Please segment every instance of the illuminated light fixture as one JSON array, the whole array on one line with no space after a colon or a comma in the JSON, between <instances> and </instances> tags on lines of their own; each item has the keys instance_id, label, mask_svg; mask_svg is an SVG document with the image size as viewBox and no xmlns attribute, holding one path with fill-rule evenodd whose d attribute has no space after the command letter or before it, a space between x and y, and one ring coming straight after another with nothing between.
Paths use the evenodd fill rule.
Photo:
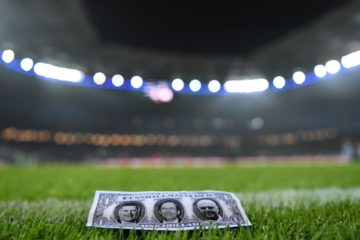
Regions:
<instances>
[{"instance_id":1,"label":"illuminated light fixture","mask_svg":"<svg viewBox=\"0 0 360 240\"><path fill-rule=\"evenodd\" d=\"M94 74L93 79L95 83L95 84L100 85L104 84L106 80L106 78L105 74L102 73L102 72L98 72Z\"/></svg>"},{"instance_id":2,"label":"illuminated light fixture","mask_svg":"<svg viewBox=\"0 0 360 240\"><path fill-rule=\"evenodd\" d=\"M346 68L351 68L360 65L360 51L356 51L356 52L351 53L342 57L341 60L342 65Z\"/></svg>"},{"instance_id":3,"label":"illuminated light fixture","mask_svg":"<svg viewBox=\"0 0 360 240\"><path fill-rule=\"evenodd\" d=\"M14 51L13 51L9 49L4 51L3 51L2 55L2 59L5 63L9 63L13 61L15 56L15 55Z\"/></svg>"},{"instance_id":4,"label":"illuminated light fixture","mask_svg":"<svg viewBox=\"0 0 360 240\"><path fill-rule=\"evenodd\" d=\"M295 83L299 85L304 83L306 78L306 76L303 72L299 71L295 72L293 75L293 79Z\"/></svg>"},{"instance_id":5,"label":"illuminated light fixture","mask_svg":"<svg viewBox=\"0 0 360 240\"><path fill-rule=\"evenodd\" d=\"M201 82L199 80L195 79L193 79L189 84L189 86L190 90L194 92L198 92L201 88Z\"/></svg>"},{"instance_id":6,"label":"illuminated light fixture","mask_svg":"<svg viewBox=\"0 0 360 240\"><path fill-rule=\"evenodd\" d=\"M84 73L78 70L60 67L45 63L39 62L35 64L34 68L34 72L38 75L43 77L52 79L56 80L72 82L80 82L82 81L84 77Z\"/></svg>"},{"instance_id":7,"label":"illuminated light fixture","mask_svg":"<svg viewBox=\"0 0 360 240\"><path fill-rule=\"evenodd\" d=\"M124 81L124 79L122 75L118 74L114 75L112 78L112 82L115 87L119 87L123 85Z\"/></svg>"},{"instance_id":8,"label":"illuminated light fixture","mask_svg":"<svg viewBox=\"0 0 360 240\"><path fill-rule=\"evenodd\" d=\"M340 71L341 67L341 65L339 61L335 60L332 60L328 61L325 65L327 72L329 72L331 74L335 74Z\"/></svg>"},{"instance_id":9,"label":"illuminated light fixture","mask_svg":"<svg viewBox=\"0 0 360 240\"><path fill-rule=\"evenodd\" d=\"M273 79L273 83L274 87L278 89L282 89L286 84L286 82L284 78L285 77L279 76L278 76Z\"/></svg>"},{"instance_id":10,"label":"illuminated light fixture","mask_svg":"<svg viewBox=\"0 0 360 240\"><path fill-rule=\"evenodd\" d=\"M137 89L141 87L143 84L143 79L139 76L135 76L133 77L132 77L130 82L133 88Z\"/></svg>"},{"instance_id":11,"label":"illuminated light fixture","mask_svg":"<svg viewBox=\"0 0 360 240\"><path fill-rule=\"evenodd\" d=\"M170 102L173 98L174 95L172 90L168 88L165 88L161 89L158 93L158 95L161 101L166 102Z\"/></svg>"},{"instance_id":12,"label":"illuminated light fixture","mask_svg":"<svg viewBox=\"0 0 360 240\"><path fill-rule=\"evenodd\" d=\"M230 80L225 82L224 87L227 92L232 93L242 93L261 92L267 90L269 86L269 82L265 79L254 79L250 80Z\"/></svg>"},{"instance_id":13,"label":"illuminated light fixture","mask_svg":"<svg viewBox=\"0 0 360 240\"><path fill-rule=\"evenodd\" d=\"M178 78L173 80L171 85L174 90L178 92L179 91L181 91L184 87L184 83L182 79Z\"/></svg>"},{"instance_id":14,"label":"illuminated light fixture","mask_svg":"<svg viewBox=\"0 0 360 240\"><path fill-rule=\"evenodd\" d=\"M314 71L315 75L319 78L322 78L326 76L327 72L327 70L325 66L320 64L321 65L318 65L314 67Z\"/></svg>"},{"instance_id":15,"label":"illuminated light fixture","mask_svg":"<svg viewBox=\"0 0 360 240\"><path fill-rule=\"evenodd\" d=\"M211 80L208 84L208 88L210 92L214 93L218 92L221 88L221 83L220 85L219 81L215 80Z\"/></svg>"},{"instance_id":16,"label":"illuminated light fixture","mask_svg":"<svg viewBox=\"0 0 360 240\"><path fill-rule=\"evenodd\" d=\"M157 85L151 86L147 86L145 91L152 101L159 103L162 102L170 102L173 98L174 94L172 90L165 84L161 84Z\"/></svg>"},{"instance_id":17,"label":"illuminated light fixture","mask_svg":"<svg viewBox=\"0 0 360 240\"><path fill-rule=\"evenodd\" d=\"M25 71L30 71L32 68L34 63L32 59L28 58L25 58L21 60L20 64L21 68Z\"/></svg>"}]
</instances>

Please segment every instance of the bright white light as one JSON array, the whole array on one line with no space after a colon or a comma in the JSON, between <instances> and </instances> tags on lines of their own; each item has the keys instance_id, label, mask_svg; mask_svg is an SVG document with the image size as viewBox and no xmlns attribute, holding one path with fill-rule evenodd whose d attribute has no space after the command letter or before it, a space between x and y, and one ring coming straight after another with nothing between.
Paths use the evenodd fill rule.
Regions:
<instances>
[{"instance_id":1,"label":"bright white light","mask_svg":"<svg viewBox=\"0 0 360 240\"><path fill-rule=\"evenodd\" d=\"M354 67L360 65L360 51L356 51L358 52L354 52L342 57L341 60L342 65L346 68L349 68Z\"/></svg>"},{"instance_id":2,"label":"bright white light","mask_svg":"<svg viewBox=\"0 0 360 240\"><path fill-rule=\"evenodd\" d=\"M201 88L201 82L199 80L195 79L193 79L189 84L189 86L191 90L191 91L196 92L198 92Z\"/></svg>"},{"instance_id":3,"label":"bright white light","mask_svg":"<svg viewBox=\"0 0 360 240\"><path fill-rule=\"evenodd\" d=\"M269 85L268 81L265 79L252 79L250 80L230 80L225 82L224 87L227 92L232 93L243 93L260 92L264 91L268 89Z\"/></svg>"},{"instance_id":4,"label":"bright white light","mask_svg":"<svg viewBox=\"0 0 360 240\"><path fill-rule=\"evenodd\" d=\"M325 66L327 71L331 74L336 74L341 68L340 62L336 60L331 60L329 61L325 64Z\"/></svg>"},{"instance_id":5,"label":"bright white light","mask_svg":"<svg viewBox=\"0 0 360 240\"><path fill-rule=\"evenodd\" d=\"M147 86L147 88L145 90L146 94L150 97L150 99L157 103L164 102L170 102L173 98L174 94L172 90L165 84L159 84L157 85L151 86Z\"/></svg>"},{"instance_id":6,"label":"bright white light","mask_svg":"<svg viewBox=\"0 0 360 240\"><path fill-rule=\"evenodd\" d=\"M105 73L104 75L102 72L98 72L94 74L93 79L94 81L97 85L101 85L105 83L106 79Z\"/></svg>"},{"instance_id":7,"label":"bright white light","mask_svg":"<svg viewBox=\"0 0 360 240\"><path fill-rule=\"evenodd\" d=\"M184 87L184 83L182 79L176 78L178 79L175 79L173 80L171 85L174 90L177 91L181 91Z\"/></svg>"},{"instance_id":8,"label":"bright white light","mask_svg":"<svg viewBox=\"0 0 360 240\"><path fill-rule=\"evenodd\" d=\"M274 78L273 81L273 85L278 89L282 89L286 84L286 83L285 79L281 76L278 76Z\"/></svg>"},{"instance_id":9,"label":"bright white light","mask_svg":"<svg viewBox=\"0 0 360 240\"><path fill-rule=\"evenodd\" d=\"M158 94L159 94L159 99L160 97L161 101L166 102L170 102L173 98L174 95L172 90L168 88L164 88L160 90Z\"/></svg>"},{"instance_id":10,"label":"bright white light","mask_svg":"<svg viewBox=\"0 0 360 240\"><path fill-rule=\"evenodd\" d=\"M28 58L24 58L20 63L21 68L25 71L28 71L32 69L33 65L34 64L32 59Z\"/></svg>"},{"instance_id":11,"label":"bright white light","mask_svg":"<svg viewBox=\"0 0 360 240\"><path fill-rule=\"evenodd\" d=\"M215 80L211 80L208 84L208 87L209 91L210 91L214 93L218 92L220 90L221 86L222 85L218 82L220 81Z\"/></svg>"},{"instance_id":12,"label":"bright white light","mask_svg":"<svg viewBox=\"0 0 360 240\"><path fill-rule=\"evenodd\" d=\"M318 78L322 78L326 76L327 72L326 67L323 65L318 65L314 67L314 72L315 74Z\"/></svg>"},{"instance_id":13,"label":"bright white light","mask_svg":"<svg viewBox=\"0 0 360 240\"><path fill-rule=\"evenodd\" d=\"M130 82L132 86L132 87L137 89L141 87L143 84L143 79L139 76L136 76L132 77Z\"/></svg>"},{"instance_id":14,"label":"bright white light","mask_svg":"<svg viewBox=\"0 0 360 240\"><path fill-rule=\"evenodd\" d=\"M14 51L8 49L8 50L3 51L2 55L2 59L5 63L9 63L13 61L15 56Z\"/></svg>"},{"instance_id":15,"label":"bright white light","mask_svg":"<svg viewBox=\"0 0 360 240\"><path fill-rule=\"evenodd\" d=\"M304 83L306 78L306 76L303 72L299 71L295 72L293 75L293 79L295 83L299 85Z\"/></svg>"},{"instance_id":16,"label":"bright white light","mask_svg":"<svg viewBox=\"0 0 360 240\"><path fill-rule=\"evenodd\" d=\"M124 81L124 79L122 75L118 74L114 75L112 78L112 82L115 87L119 87L123 85Z\"/></svg>"},{"instance_id":17,"label":"bright white light","mask_svg":"<svg viewBox=\"0 0 360 240\"><path fill-rule=\"evenodd\" d=\"M35 64L34 68L34 72L38 75L44 77L62 81L76 82L80 82L82 81L84 77L84 73L78 70L60 67L40 62Z\"/></svg>"}]
</instances>

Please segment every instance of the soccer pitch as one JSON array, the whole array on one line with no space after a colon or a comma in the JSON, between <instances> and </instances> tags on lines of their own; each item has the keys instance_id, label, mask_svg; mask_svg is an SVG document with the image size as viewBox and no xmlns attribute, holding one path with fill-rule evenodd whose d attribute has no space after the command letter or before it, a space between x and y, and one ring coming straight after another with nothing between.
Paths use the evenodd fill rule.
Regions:
<instances>
[{"instance_id":1,"label":"soccer pitch","mask_svg":"<svg viewBox=\"0 0 360 240\"><path fill-rule=\"evenodd\" d=\"M79 165L67 165L31 167L20 167L0 166L0 239L131 239L186 239L190 238L219 239L351 239L360 239L360 165L355 164L347 165L309 165L229 166L217 168L141 168L137 169L100 167ZM132 191L142 191L211 190L229 191L235 193L241 200L253 227L221 230L214 229L178 232L129 231L89 228L85 226L95 190Z\"/></svg>"}]
</instances>

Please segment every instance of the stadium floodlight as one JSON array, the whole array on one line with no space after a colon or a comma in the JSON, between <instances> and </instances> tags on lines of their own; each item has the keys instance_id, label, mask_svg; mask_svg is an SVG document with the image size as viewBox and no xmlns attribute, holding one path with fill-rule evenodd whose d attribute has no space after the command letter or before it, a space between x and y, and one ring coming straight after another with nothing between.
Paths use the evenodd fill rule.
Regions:
<instances>
[{"instance_id":1,"label":"stadium floodlight","mask_svg":"<svg viewBox=\"0 0 360 240\"><path fill-rule=\"evenodd\" d=\"M105 74L101 72L98 72L94 74L93 79L95 83L95 84L100 85L104 84L106 80L106 78Z\"/></svg>"},{"instance_id":2,"label":"stadium floodlight","mask_svg":"<svg viewBox=\"0 0 360 240\"><path fill-rule=\"evenodd\" d=\"M133 76L130 81L132 87L136 89L140 88L143 84L143 79L139 76Z\"/></svg>"},{"instance_id":3,"label":"stadium floodlight","mask_svg":"<svg viewBox=\"0 0 360 240\"><path fill-rule=\"evenodd\" d=\"M114 75L112 78L112 82L115 87L119 87L123 85L124 81L124 79L122 75L118 74Z\"/></svg>"},{"instance_id":4,"label":"stadium floodlight","mask_svg":"<svg viewBox=\"0 0 360 240\"><path fill-rule=\"evenodd\" d=\"M304 83L306 78L306 76L303 72L299 71L296 71L293 75L293 79L296 84L300 85Z\"/></svg>"},{"instance_id":5,"label":"stadium floodlight","mask_svg":"<svg viewBox=\"0 0 360 240\"><path fill-rule=\"evenodd\" d=\"M148 84L145 89L146 95L152 100L155 102L159 103L160 102L170 102L173 98L174 94L172 90L167 86L169 85L162 83L160 83L156 85L152 85Z\"/></svg>"},{"instance_id":6,"label":"stadium floodlight","mask_svg":"<svg viewBox=\"0 0 360 240\"><path fill-rule=\"evenodd\" d=\"M342 65L346 68L351 68L360 65L360 51L356 51L356 52L351 53L342 57L341 60Z\"/></svg>"},{"instance_id":7,"label":"stadium floodlight","mask_svg":"<svg viewBox=\"0 0 360 240\"><path fill-rule=\"evenodd\" d=\"M328 61L325 65L327 72L329 72L331 74L335 74L340 71L341 67L341 65L339 61L335 60L332 60Z\"/></svg>"},{"instance_id":8,"label":"stadium floodlight","mask_svg":"<svg viewBox=\"0 0 360 240\"><path fill-rule=\"evenodd\" d=\"M14 51L13 51L9 49L8 49L4 51L3 51L2 55L2 59L5 63L9 63L13 61L15 56L15 55Z\"/></svg>"},{"instance_id":9,"label":"stadium floodlight","mask_svg":"<svg viewBox=\"0 0 360 240\"><path fill-rule=\"evenodd\" d=\"M74 69L67 68L55 66L50 64L39 62L35 64L34 68L34 72L38 75L43 77L52 79L56 80L72 82L80 82L82 81L84 77L84 73L78 70Z\"/></svg>"},{"instance_id":10,"label":"stadium floodlight","mask_svg":"<svg viewBox=\"0 0 360 240\"><path fill-rule=\"evenodd\" d=\"M184 83L182 79L178 78L177 78L173 80L171 85L174 90L178 92L179 91L181 91L184 87Z\"/></svg>"},{"instance_id":11,"label":"stadium floodlight","mask_svg":"<svg viewBox=\"0 0 360 240\"><path fill-rule=\"evenodd\" d=\"M232 93L244 93L261 92L267 90L269 86L269 82L265 79L261 78L261 79L241 80L230 80L225 82L224 87L227 92Z\"/></svg>"},{"instance_id":12,"label":"stadium floodlight","mask_svg":"<svg viewBox=\"0 0 360 240\"><path fill-rule=\"evenodd\" d=\"M221 87L221 83L220 85L219 81L215 80L211 80L208 84L208 88L210 92L215 93L219 91Z\"/></svg>"},{"instance_id":13,"label":"stadium floodlight","mask_svg":"<svg viewBox=\"0 0 360 240\"><path fill-rule=\"evenodd\" d=\"M279 76L278 76L273 79L273 83L274 87L278 89L282 89L286 84L286 82L284 78L285 77Z\"/></svg>"},{"instance_id":14,"label":"stadium floodlight","mask_svg":"<svg viewBox=\"0 0 360 240\"><path fill-rule=\"evenodd\" d=\"M28 58L25 58L21 60L20 64L21 68L25 71L30 71L32 68L34 63L32 59Z\"/></svg>"},{"instance_id":15,"label":"stadium floodlight","mask_svg":"<svg viewBox=\"0 0 360 240\"><path fill-rule=\"evenodd\" d=\"M190 90L194 92L198 92L201 88L201 82L199 80L195 79L191 80L189 84Z\"/></svg>"},{"instance_id":16,"label":"stadium floodlight","mask_svg":"<svg viewBox=\"0 0 360 240\"><path fill-rule=\"evenodd\" d=\"M317 64L314 68L314 72L315 74L318 78L322 78L326 76L327 72L327 70L325 66L320 64L318 66Z\"/></svg>"}]
</instances>

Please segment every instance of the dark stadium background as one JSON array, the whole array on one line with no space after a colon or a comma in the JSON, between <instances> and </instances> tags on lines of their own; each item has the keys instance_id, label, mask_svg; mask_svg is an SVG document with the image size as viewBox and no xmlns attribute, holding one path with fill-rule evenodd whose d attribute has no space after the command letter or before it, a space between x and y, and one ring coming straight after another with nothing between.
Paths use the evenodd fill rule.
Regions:
<instances>
[{"instance_id":1,"label":"dark stadium background","mask_svg":"<svg viewBox=\"0 0 360 240\"><path fill-rule=\"evenodd\" d=\"M105 1L84 1L80 2L62 1L51 3L44 0L36 3L5 1L2 9L10 9L15 12L0 10L0 43L3 49L13 47L19 55L48 60L83 70L90 74L100 70L109 75L120 73L128 77L137 74L150 81L171 80L178 76L187 81L196 78L204 82L215 78L223 82L230 77L243 77L262 76L271 79L277 75L289 76L296 70L312 71L313 66L344 55L360 48L359 16L357 12L359 5L356 1L298 1L269 3L257 1L243 3L217 2L211 3L203 1L187 2L158 3L151 1ZM202 147L157 145L151 146L100 146L84 144L56 144L52 141L44 143L1 140L1 160L14 161L13 150L40 158L80 160L91 158L166 156L220 157L341 155L350 141L356 153L360 135L360 91L359 71L350 71L309 86L283 92L219 96L209 95L175 95L171 103L155 103L141 93L72 86L64 84L43 81L14 72L2 66L0 70L0 127L3 131L11 127L20 130L47 130L51 132L141 135L185 136L210 136L217 141L212 146ZM251 125L259 119L264 122L258 127Z\"/></svg>"}]
</instances>

